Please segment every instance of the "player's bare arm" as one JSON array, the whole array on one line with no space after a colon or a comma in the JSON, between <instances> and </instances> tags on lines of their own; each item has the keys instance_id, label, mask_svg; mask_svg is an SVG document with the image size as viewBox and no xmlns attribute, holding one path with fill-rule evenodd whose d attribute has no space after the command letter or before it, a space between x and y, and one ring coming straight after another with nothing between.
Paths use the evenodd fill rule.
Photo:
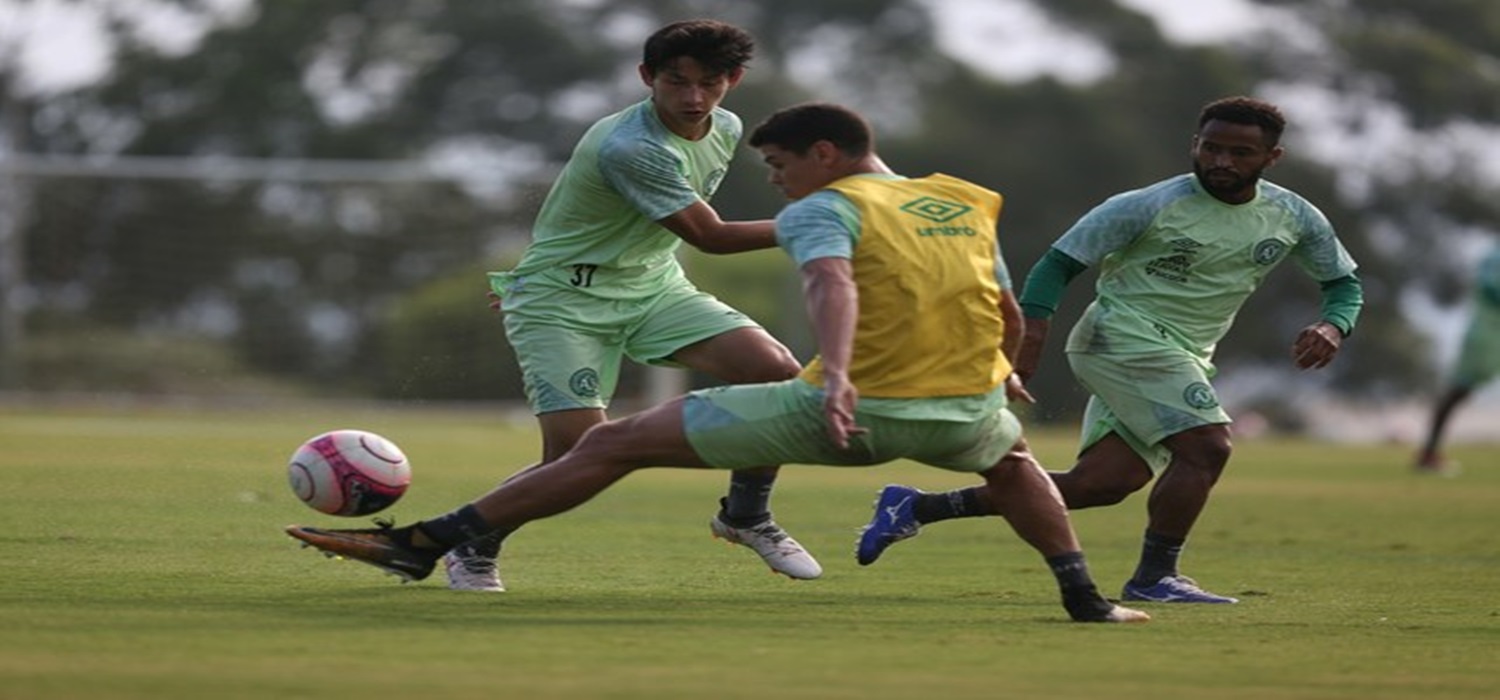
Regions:
<instances>
[{"instance_id":1,"label":"player's bare arm","mask_svg":"<svg viewBox=\"0 0 1500 700\"><path fill-rule=\"evenodd\" d=\"M1343 334L1337 327L1325 321L1320 321L1300 330L1292 348L1293 361L1299 369L1319 369L1328 365L1335 357L1341 345Z\"/></svg>"},{"instance_id":2,"label":"player's bare arm","mask_svg":"<svg viewBox=\"0 0 1500 700\"><path fill-rule=\"evenodd\" d=\"M800 267L809 317L813 325L823 369L825 396L824 408L830 438L841 448L848 448L849 436L865 432L854 423L854 412L858 398L857 389L849 382L847 373L851 357L858 312L858 297L850 260L836 257L812 259Z\"/></svg>"},{"instance_id":3,"label":"player's bare arm","mask_svg":"<svg viewBox=\"0 0 1500 700\"><path fill-rule=\"evenodd\" d=\"M1014 372L1023 382L1028 381L1034 374L1040 362L1041 354L1046 342L1050 326L1050 319L1038 318L1026 318L1022 340L1014 361Z\"/></svg>"},{"instance_id":4,"label":"player's bare arm","mask_svg":"<svg viewBox=\"0 0 1500 700\"><path fill-rule=\"evenodd\" d=\"M774 221L767 220L724 222L710 205L703 201L699 201L657 222L693 247L710 254L729 254L776 247Z\"/></svg>"},{"instance_id":5,"label":"player's bare arm","mask_svg":"<svg viewBox=\"0 0 1500 700\"><path fill-rule=\"evenodd\" d=\"M1026 321L1013 291L1003 288L999 306L1004 324L1004 331L1000 350L1013 365L1013 372L1006 380L1006 392L1008 400L1034 404L1036 399L1024 388L1023 379L1014 368L1022 343L1026 325Z\"/></svg>"}]
</instances>

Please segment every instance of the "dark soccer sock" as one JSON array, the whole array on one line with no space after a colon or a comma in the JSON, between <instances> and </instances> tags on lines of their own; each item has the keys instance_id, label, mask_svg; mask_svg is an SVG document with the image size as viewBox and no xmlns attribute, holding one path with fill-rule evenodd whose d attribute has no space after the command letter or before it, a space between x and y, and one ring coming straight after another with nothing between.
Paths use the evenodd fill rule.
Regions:
<instances>
[{"instance_id":1,"label":"dark soccer sock","mask_svg":"<svg viewBox=\"0 0 1500 700\"><path fill-rule=\"evenodd\" d=\"M1063 604L1075 621L1096 620L1106 615L1113 609L1113 605L1100 594L1090 575L1083 552L1072 552L1046 558L1047 563L1055 577L1062 595Z\"/></svg>"},{"instance_id":2,"label":"dark soccer sock","mask_svg":"<svg viewBox=\"0 0 1500 700\"><path fill-rule=\"evenodd\" d=\"M415 527L425 536L440 545L442 549L447 550L493 533L498 529L485 522L473 505L469 504L447 514L417 523Z\"/></svg>"},{"instance_id":3,"label":"dark soccer sock","mask_svg":"<svg viewBox=\"0 0 1500 700\"><path fill-rule=\"evenodd\" d=\"M1142 551L1138 567L1132 577L1132 583L1141 586L1151 586L1164 577L1173 576L1178 573L1178 562L1186 539L1166 536L1147 530L1144 535Z\"/></svg>"},{"instance_id":4,"label":"dark soccer sock","mask_svg":"<svg viewBox=\"0 0 1500 700\"><path fill-rule=\"evenodd\" d=\"M516 529L502 528L465 543L454 549L459 555L466 558L475 557L494 559L498 557L504 540Z\"/></svg>"},{"instance_id":5,"label":"dark soccer sock","mask_svg":"<svg viewBox=\"0 0 1500 700\"><path fill-rule=\"evenodd\" d=\"M738 528L752 527L770 520L769 501L775 477L736 471L732 474L728 494L720 501L721 507L720 517L725 523Z\"/></svg>"},{"instance_id":6,"label":"dark soccer sock","mask_svg":"<svg viewBox=\"0 0 1500 700\"><path fill-rule=\"evenodd\" d=\"M989 514L979 497L982 487L975 486L938 493L920 493L913 503L913 516L919 523L926 524L954 518L977 517Z\"/></svg>"}]
</instances>

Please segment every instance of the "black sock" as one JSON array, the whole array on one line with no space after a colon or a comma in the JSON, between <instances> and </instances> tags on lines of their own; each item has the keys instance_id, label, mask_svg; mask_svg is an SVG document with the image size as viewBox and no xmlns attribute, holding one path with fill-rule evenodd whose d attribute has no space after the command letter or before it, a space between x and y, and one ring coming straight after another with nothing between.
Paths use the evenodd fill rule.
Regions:
<instances>
[{"instance_id":1,"label":"black sock","mask_svg":"<svg viewBox=\"0 0 1500 700\"><path fill-rule=\"evenodd\" d=\"M1100 594L1090 575L1083 552L1073 552L1045 558L1057 581L1062 597L1063 604L1073 619L1081 621L1098 620L1112 611L1114 606Z\"/></svg>"},{"instance_id":2,"label":"black sock","mask_svg":"<svg viewBox=\"0 0 1500 700\"><path fill-rule=\"evenodd\" d=\"M1147 530L1143 538L1142 551L1138 566L1132 577L1132 583L1141 586L1151 586L1164 577L1175 576L1178 572L1178 562L1185 543L1185 539L1162 535Z\"/></svg>"},{"instance_id":3,"label":"black sock","mask_svg":"<svg viewBox=\"0 0 1500 700\"><path fill-rule=\"evenodd\" d=\"M512 528L500 528L488 534L469 541L455 548L458 555L467 558L477 557L489 559L497 559L504 540L516 530Z\"/></svg>"},{"instance_id":4,"label":"black sock","mask_svg":"<svg viewBox=\"0 0 1500 700\"><path fill-rule=\"evenodd\" d=\"M775 477L736 471L732 473L728 495L720 501L721 507L720 517L725 523L738 528L752 527L770 520L769 500Z\"/></svg>"},{"instance_id":5,"label":"black sock","mask_svg":"<svg viewBox=\"0 0 1500 700\"><path fill-rule=\"evenodd\" d=\"M920 523L925 524L955 518L984 516L989 514L978 497L983 486L976 486L937 493L920 493L913 504L913 516Z\"/></svg>"},{"instance_id":6,"label":"black sock","mask_svg":"<svg viewBox=\"0 0 1500 700\"><path fill-rule=\"evenodd\" d=\"M473 505L469 504L442 516L417 523L415 527L445 550L451 549L457 546L487 535L498 529L485 522Z\"/></svg>"}]
</instances>

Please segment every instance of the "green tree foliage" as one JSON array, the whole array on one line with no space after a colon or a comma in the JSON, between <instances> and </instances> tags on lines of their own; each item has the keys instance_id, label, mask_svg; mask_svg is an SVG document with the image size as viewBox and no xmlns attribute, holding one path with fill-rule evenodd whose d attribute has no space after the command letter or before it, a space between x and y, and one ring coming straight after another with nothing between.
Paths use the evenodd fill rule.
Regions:
<instances>
[{"instance_id":1,"label":"green tree foliage","mask_svg":"<svg viewBox=\"0 0 1500 700\"><path fill-rule=\"evenodd\" d=\"M1002 241L1017 282L1054 239L1103 197L1185 171L1198 108L1210 99L1279 85L1312 84L1393 106L1416 131L1460 123L1496 127L1500 8L1485 0L1409 3L1396 0L1259 0L1303 18L1327 47L1318 55L1251 33L1225 43L1184 45L1169 42L1151 19L1116 3L1062 0L1034 6L1091 38L1115 57L1115 72L1091 84L1043 78L998 82L936 50L935 3L912 0L716 2L708 0L620 0L615 2L319 0L260 1L245 21L217 29L187 56L168 56L121 33L122 52L110 77L98 85L31 105L24 148L43 153L341 160L473 157L467 180L392 183L214 180L169 182L105 178L39 179L25 248L37 315L60 309L114 329L209 327L249 366L291 377L348 377L341 387L409 397L514 391L515 377L465 381L480 371L452 338L492 347L490 365L504 366L504 342L462 329L494 321L461 290L483 294L474 263L520 247L553 171L589 122L646 94L633 72L644 35L664 21L710 15L741 24L757 35L760 51L746 80L726 103L752 125L778 107L812 98L845 102L873 117L887 161L909 175L940 171L974 179L1006 194ZM1349 196L1342 164L1316 161L1306 144L1313 118L1291 111L1290 154L1269 176L1309 197L1327 213L1362 266L1369 308L1345 358L1316 380L1350 394L1398 393L1423 387L1432 370L1423 342L1399 309L1413 291L1458 300L1462 265L1451 252L1463 232L1500 230L1500 210L1480 179L1442 172L1376 173L1362 196ZM1287 350L1296 329L1317 316L1317 289L1288 265L1252 298L1218 356L1224 371L1288 368ZM791 267L751 260L689 258L694 278L747 309L805 357L810 351ZM1059 354L1062 335L1090 296L1091 275L1074 283L1054 324L1054 342L1035 389L1048 402L1044 417L1075 414L1082 401ZM765 218L783 205L747 148L713 202L727 218ZM435 358L453 358L453 372L437 371Z\"/></svg>"},{"instance_id":2,"label":"green tree foliage","mask_svg":"<svg viewBox=\"0 0 1500 700\"><path fill-rule=\"evenodd\" d=\"M381 362L374 368L378 376L377 389L379 396L396 399L485 400L521 396L523 391L510 348L503 340L503 329L499 314L485 312L487 286L484 267L470 266L424 285L394 304L380 324L375 347Z\"/></svg>"}]
</instances>

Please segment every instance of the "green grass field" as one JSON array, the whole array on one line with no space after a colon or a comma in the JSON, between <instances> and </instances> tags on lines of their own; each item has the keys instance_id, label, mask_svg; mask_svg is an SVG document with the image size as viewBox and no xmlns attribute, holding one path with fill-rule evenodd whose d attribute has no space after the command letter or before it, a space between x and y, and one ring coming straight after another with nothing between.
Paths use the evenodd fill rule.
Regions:
<instances>
[{"instance_id":1,"label":"green grass field","mask_svg":"<svg viewBox=\"0 0 1500 700\"><path fill-rule=\"evenodd\" d=\"M751 552L710 539L706 523L725 484L725 475L664 469L638 474L577 511L532 525L511 540L502 565L509 593L448 593L439 579L406 586L366 565L324 559L281 533L287 523L360 525L315 513L295 500L286 485L284 460L301 440L325 429L360 426L396 439L414 462L414 486L388 514L403 522L445 511L481 492L539 452L531 426L477 413L334 407L268 411L149 408L68 410L0 408L0 555L7 566L0 589L0 698L943 698L1496 698L1500 693L1500 458L1496 445L1457 446L1450 452L1467 467L1459 479L1421 478L1407 472L1408 447L1257 441L1241 444L1189 547L1184 568L1210 588L1244 598L1237 606L1147 606L1156 620L1143 626L1068 624L1043 563L997 519L939 523L866 569L853 563L852 542L879 485L895 480L935 489L969 483L969 478L906 464L867 469L787 468L774 499L778 519L821 559L823 579L797 583L771 574ZM1131 570L1144 520L1144 493L1118 506L1073 514L1096 577L1112 595ZM1031 436L1046 464L1066 465L1074 436L1060 431Z\"/></svg>"}]
</instances>

